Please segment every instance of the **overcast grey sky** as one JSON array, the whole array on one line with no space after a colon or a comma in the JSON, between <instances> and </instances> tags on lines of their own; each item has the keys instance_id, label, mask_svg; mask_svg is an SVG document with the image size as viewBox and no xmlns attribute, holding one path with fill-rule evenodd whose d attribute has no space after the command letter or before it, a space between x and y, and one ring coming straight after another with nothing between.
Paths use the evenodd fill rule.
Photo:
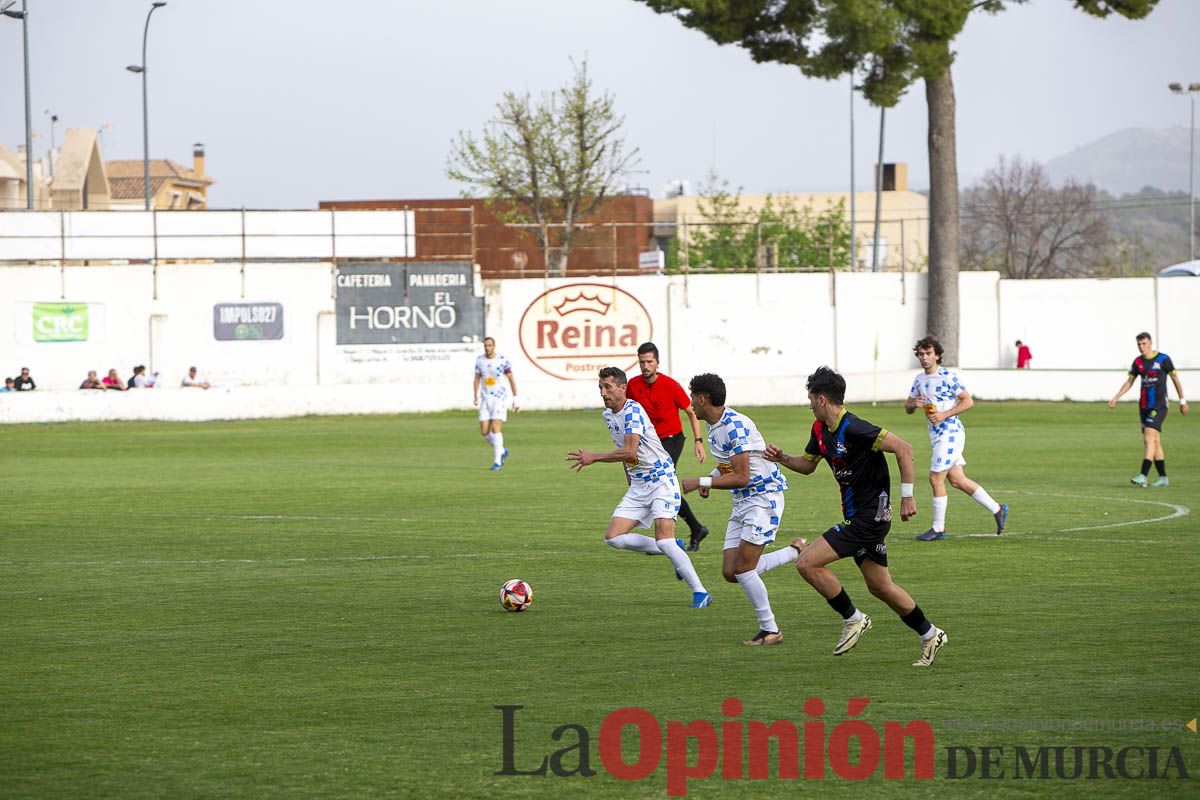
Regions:
<instances>
[{"instance_id":1,"label":"overcast grey sky","mask_svg":"<svg viewBox=\"0 0 1200 800\"><path fill-rule=\"evenodd\" d=\"M570 79L570 58L587 57L596 87L613 92L631 144L640 149L643 172L632 181L659 197L667 180L688 178L696 188L710 168L747 192L844 190L848 183L849 82L806 79L794 68L756 64L739 48L722 46L630 0L171 0L154 14L149 41L151 155L190 164L192 142L206 143L211 207L309 208L321 200L458 196L460 188L444 176L448 146L459 130L480 130L504 90L548 91ZM1146 21L1098 20L1074 9L1071 0L1035 0L997 15L974 15L956 44L959 170L966 184L1007 153L1044 161L1121 128L1187 126L1188 101L1167 91L1169 81L1200 82L1200 0L1163 0ZM110 126L101 139L105 158L142 158L141 82L124 67L139 63L147 0L29 0L33 119L38 154L49 146L49 111L58 115L57 140L66 128ZM927 186L924 87L918 84L888 116L885 161L909 161L912 186ZM0 17L0 139L13 150L24 141L20 21ZM877 142L878 111L859 99L856 110L858 189L867 191ZM1186 173L1173 188L1186 190Z\"/></svg>"}]
</instances>

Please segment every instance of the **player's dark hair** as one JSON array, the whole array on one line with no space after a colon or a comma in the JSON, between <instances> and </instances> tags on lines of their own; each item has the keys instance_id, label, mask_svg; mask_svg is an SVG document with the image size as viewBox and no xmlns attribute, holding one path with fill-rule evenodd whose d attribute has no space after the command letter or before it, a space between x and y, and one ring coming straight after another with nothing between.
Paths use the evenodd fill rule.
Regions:
<instances>
[{"instance_id":1,"label":"player's dark hair","mask_svg":"<svg viewBox=\"0 0 1200 800\"><path fill-rule=\"evenodd\" d=\"M932 349L937 357L939 364L944 353L944 349L937 337L932 334L928 334L916 342L913 349L914 356L919 349Z\"/></svg>"},{"instance_id":2,"label":"player's dark hair","mask_svg":"<svg viewBox=\"0 0 1200 800\"><path fill-rule=\"evenodd\" d=\"M845 379L831 368L822 366L807 377L806 388L810 393L825 396L832 404L840 406L844 404L846 385Z\"/></svg>"},{"instance_id":3,"label":"player's dark hair","mask_svg":"<svg viewBox=\"0 0 1200 800\"><path fill-rule=\"evenodd\" d=\"M637 352L638 356L650 353L654 355L656 361L660 361L659 350L653 342L645 342L638 347Z\"/></svg>"},{"instance_id":4,"label":"player's dark hair","mask_svg":"<svg viewBox=\"0 0 1200 800\"><path fill-rule=\"evenodd\" d=\"M1015 346L1021 346L1022 344L1022 340L1017 339L1015 343Z\"/></svg>"},{"instance_id":5,"label":"player's dark hair","mask_svg":"<svg viewBox=\"0 0 1200 800\"><path fill-rule=\"evenodd\" d=\"M727 394L724 381L717 374L705 373L693 377L689 383L689 391L694 394L707 396L710 402L715 406L724 406Z\"/></svg>"},{"instance_id":6,"label":"player's dark hair","mask_svg":"<svg viewBox=\"0 0 1200 800\"><path fill-rule=\"evenodd\" d=\"M482 342L485 343L489 341L493 342L493 344L495 343L495 339L490 336L483 338Z\"/></svg>"},{"instance_id":7,"label":"player's dark hair","mask_svg":"<svg viewBox=\"0 0 1200 800\"><path fill-rule=\"evenodd\" d=\"M1144 331L1136 335L1136 340L1143 340L1152 341L1152 337L1151 337L1150 333Z\"/></svg>"},{"instance_id":8,"label":"player's dark hair","mask_svg":"<svg viewBox=\"0 0 1200 800\"><path fill-rule=\"evenodd\" d=\"M618 385L627 385L628 380L625 372L619 368L610 366L603 368L599 371L599 378L602 380L606 378L613 378Z\"/></svg>"}]
</instances>

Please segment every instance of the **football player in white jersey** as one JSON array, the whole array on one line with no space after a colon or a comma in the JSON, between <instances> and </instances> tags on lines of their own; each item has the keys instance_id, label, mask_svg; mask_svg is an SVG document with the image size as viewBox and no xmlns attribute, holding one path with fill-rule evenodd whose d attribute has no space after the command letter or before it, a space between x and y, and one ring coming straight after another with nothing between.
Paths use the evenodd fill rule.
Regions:
<instances>
[{"instance_id":1,"label":"football player in white jersey","mask_svg":"<svg viewBox=\"0 0 1200 800\"><path fill-rule=\"evenodd\" d=\"M778 644L782 639L761 574L776 567L796 561L805 543L801 538L786 547L764 554L765 546L774 541L784 508L784 493L789 485L777 465L762 458L766 443L751 418L726 406L726 388L722 379L713 373L694 376L689 384L691 404L698 417L707 423L710 450L718 463L708 477L680 479L685 494L698 490L706 498L710 489L728 489L734 498L725 537L722 571L725 581L740 584L757 616L759 633L742 644L753 646Z\"/></svg>"},{"instance_id":2,"label":"football player in white jersey","mask_svg":"<svg viewBox=\"0 0 1200 800\"><path fill-rule=\"evenodd\" d=\"M692 591L692 608L706 608L713 601L697 574L679 539L675 538L675 519L679 511L680 495L673 461L662 445L642 406L626 397L627 377L620 368L607 367L599 371L599 387L604 407L603 417L616 449L606 453L595 453L580 449L566 454L571 467L577 472L596 462L623 463L629 488L613 513L604 540L611 547L654 555L662 553L671 561L678 578L685 580ZM635 528L653 528L654 537L632 533Z\"/></svg>"},{"instance_id":3,"label":"football player in white jersey","mask_svg":"<svg viewBox=\"0 0 1200 800\"><path fill-rule=\"evenodd\" d=\"M517 400L517 389L509 360L501 355L497 355L495 341L491 336L483 340L485 354L477 357L474 371L473 402L479 409L480 433L493 448L493 471L500 470L509 454L504 445L502 426L507 419L509 396L508 389L502 381L506 378L512 391L511 395L513 411L519 411Z\"/></svg>"},{"instance_id":4,"label":"football player in white jersey","mask_svg":"<svg viewBox=\"0 0 1200 800\"><path fill-rule=\"evenodd\" d=\"M905 404L905 411L910 414L922 407L927 417L932 453L929 478L932 490L932 524L929 530L915 537L920 542L946 539L945 520L948 501L946 482L968 495L994 516L997 535L1004 533L1009 506L997 503L984 488L966 476L964 466L965 429L958 415L970 409L974 403L957 373L940 365L943 347L936 337L929 335L915 342L914 352L923 370L916 376Z\"/></svg>"}]
</instances>

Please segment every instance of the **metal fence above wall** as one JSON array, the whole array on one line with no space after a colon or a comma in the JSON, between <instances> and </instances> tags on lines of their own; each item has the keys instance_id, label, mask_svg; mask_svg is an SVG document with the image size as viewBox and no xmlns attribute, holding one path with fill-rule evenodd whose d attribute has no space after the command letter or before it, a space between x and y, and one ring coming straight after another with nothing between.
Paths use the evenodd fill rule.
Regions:
<instances>
[{"instance_id":1,"label":"metal fence above wall","mask_svg":"<svg viewBox=\"0 0 1200 800\"><path fill-rule=\"evenodd\" d=\"M412 211L262 211L238 210L230 211L93 211L17 212L0 214L0 263L58 263L66 261L112 261L211 260L215 261L294 260L331 260L349 258L411 258L416 256L414 215Z\"/></svg>"}]
</instances>

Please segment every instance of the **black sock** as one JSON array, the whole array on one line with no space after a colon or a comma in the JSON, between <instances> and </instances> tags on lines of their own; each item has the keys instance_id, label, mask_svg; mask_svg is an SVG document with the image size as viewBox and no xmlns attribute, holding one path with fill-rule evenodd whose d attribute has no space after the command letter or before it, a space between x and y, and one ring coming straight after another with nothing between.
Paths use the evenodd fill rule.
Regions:
<instances>
[{"instance_id":1,"label":"black sock","mask_svg":"<svg viewBox=\"0 0 1200 800\"><path fill-rule=\"evenodd\" d=\"M1150 459L1144 459L1142 463L1141 472L1142 476L1148 476L1152 463Z\"/></svg>"},{"instance_id":2,"label":"black sock","mask_svg":"<svg viewBox=\"0 0 1200 800\"><path fill-rule=\"evenodd\" d=\"M827 603L845 619L851 618L856 613L856 608L843 587L839 594L833 598L827 599Z\"/></svg>"},{"instance_id":3,"label":"black sock","mask_svg":"<svg viewBox=\"0 0 1200 800\"><path fill-rule=\"evenodd\" d=\"M1154 461L1154 465L1160 477L1166 477L1165 460L1160 459Z\"/></svg>"},{"instance_id":4,"label":"black sock","mask_svg":"<svg viewBox=\"0 0 1200 800\"><path fill-rule=\"evenodd\" d=\"M932 628L932 624L927 620L923 612L917 604L912 611L905 615L901 616L901 621L919 634L923 636Z\"/></svg>"}]
</instances>

